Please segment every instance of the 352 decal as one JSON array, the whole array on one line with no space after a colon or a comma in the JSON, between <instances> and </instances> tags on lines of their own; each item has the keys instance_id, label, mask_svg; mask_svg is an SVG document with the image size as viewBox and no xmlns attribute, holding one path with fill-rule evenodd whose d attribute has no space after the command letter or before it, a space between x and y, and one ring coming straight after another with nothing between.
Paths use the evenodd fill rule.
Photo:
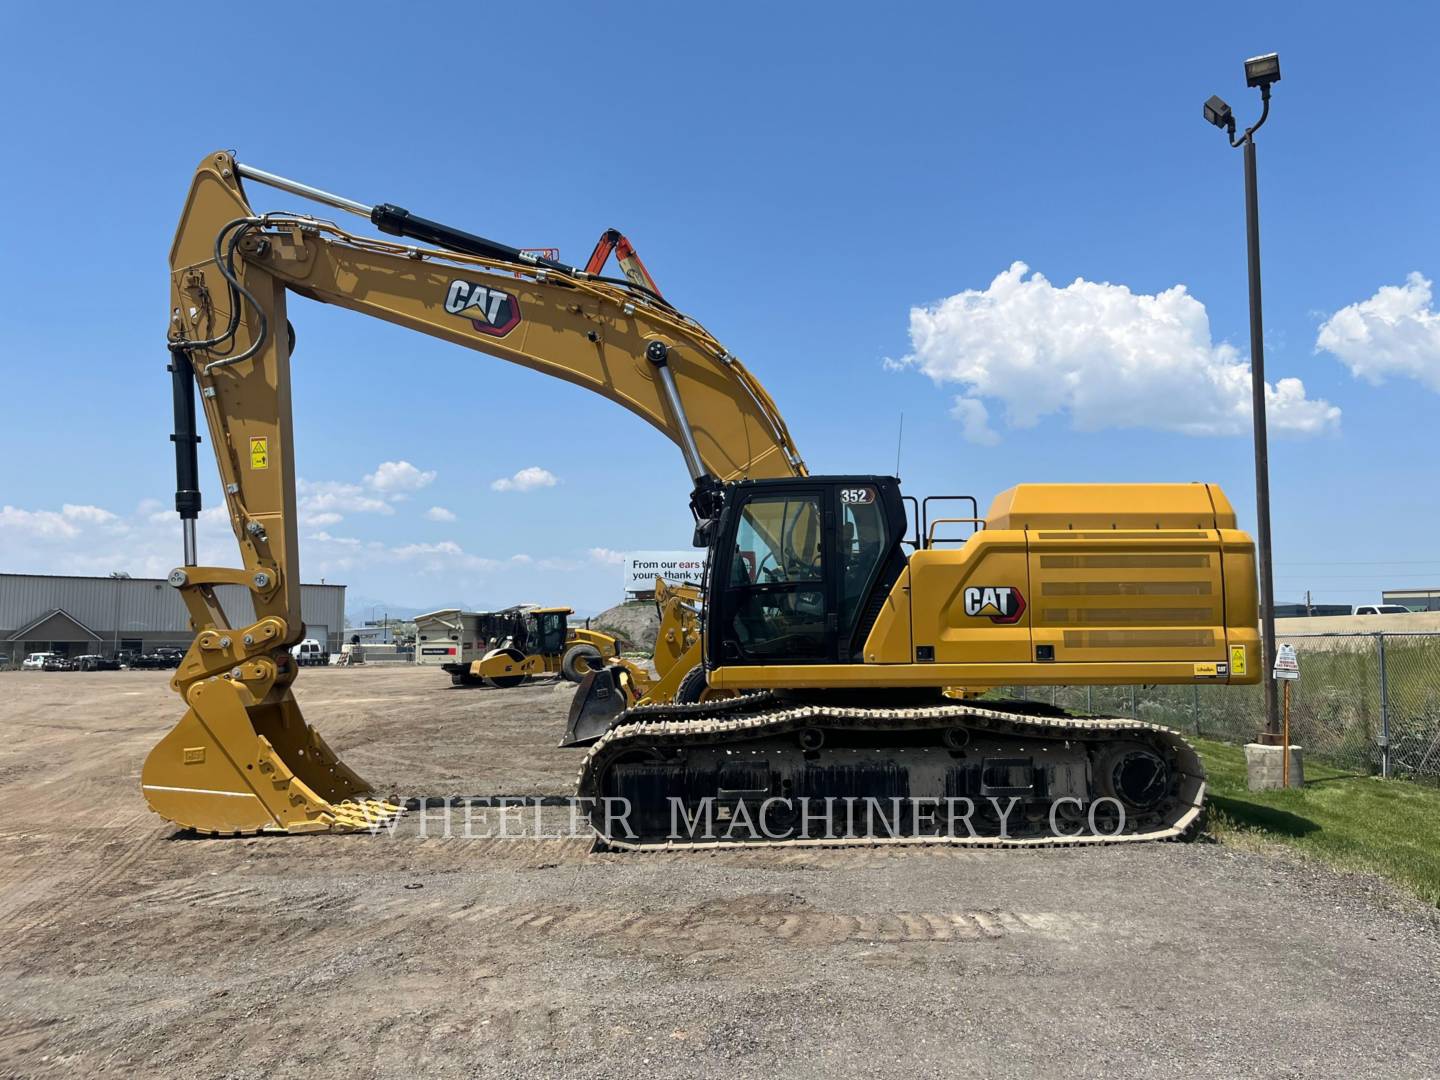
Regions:
<instances>
[{"instance_id":1,"label":"352 decal","mask_svg":"<svg viewBox=\"0 0 1440 1080\"><path fill-rule=\"evenodd\" d=\"M987 587L965 587L963 595L964 612L969 617L988 617L996 624L1013 624L1018 622L1024 613L1026 605L1025 599L1018 588L1005 586Z\"/></svg>"},{"instance_id":2,"label":"352 decal","mask_svg":"<svg viewBox=\"0 0 1440 1080\"><path fill-rule=\"evenodd\" d=\"M448 285L444 305L446 312L469 319L476 331L493 336L504 336L520 322L519 303L513 295L492 286L455 278Z\"/></svg>"}]
</instances>

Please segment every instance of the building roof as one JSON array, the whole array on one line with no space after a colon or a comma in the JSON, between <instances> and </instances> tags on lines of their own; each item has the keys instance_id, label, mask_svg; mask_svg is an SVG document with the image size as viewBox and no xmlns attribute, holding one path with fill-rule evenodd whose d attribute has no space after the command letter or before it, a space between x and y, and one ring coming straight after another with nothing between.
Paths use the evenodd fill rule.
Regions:
<instances>
[{"instance_id":1,"label":"building roof","mask_svg":"<svg viewBox=\"0 0 1440 1080\"><path fill-rule=\"evenodd\" d=\"M99 634L60 608L55 608L12 632L5 640L23 640L32 636L37 639L62 640L76 640L62 636L68 626L80 632L80 636L89 638L97 641L101 639Z\"/></svg>"},{"instance_id":2,"label":"building roof","mask_svg":"<svg viewBox=\"0 0 1440 1080\"><path fill-rule=\"evenodd\" d=\"M0 572L0 578L32 578L70 580L111 581L118 580L157 584L168 584L168 580L164 578L135 577L127 575L117 578L111 575L46 574L40 573ZM347 588L344 584L321 582L317 583L301 583L305 588Z\"/></svg>"},{"instance_id":3,"label":"building roof","mask_svg":"<svg viewBox=\"0 0 1440 1080\"><path fill-rule=\"evenodd\" d=\"M188 636L193 633L189 612L180 593L163 579L2 573L0 577L0 639L17 632L14 628L32 627L31 636L40 638L32 626L59 611L87 630L94 629L102 639L151 634ZM302 619L311 625L337 631L343 624L344 585L301 586ZM215 595L232 626L248 625L254 618L253 593L243 584L223 584L215 587ZM74 627L67 627L66 633L79 633Z\"/></svg>"}]
</instances>

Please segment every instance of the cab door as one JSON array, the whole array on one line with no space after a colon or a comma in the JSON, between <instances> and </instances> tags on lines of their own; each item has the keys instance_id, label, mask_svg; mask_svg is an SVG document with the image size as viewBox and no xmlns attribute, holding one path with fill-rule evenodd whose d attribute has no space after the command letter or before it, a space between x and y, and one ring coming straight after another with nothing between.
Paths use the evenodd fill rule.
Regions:
<instances>
[{"instance_id":1,"label":"cab door","mask_svg":"<svg viewBox=\"0 0 1440 1080\"><path fill-rule=\"evenodd\" d=\"M558 654L563 651L567 632L567 615L562 612L548 612L537 615L537 639L532 648L535 653L550 655Z\"/></svg>"},{"instance_id":2,"label":"cab door","mask_svg":"<svg viewBox=\"0 0 1440 1080\"><path fill-rule=\"evenodd\" d=\"M836 657L837 600L833 576L825 572L833 558L833 511L829 490L823 486L789 486L768 490L762 488L740 494L733 525L720 538L710 586L713 599L707 627L709 661L725 665L830 662Z\"/></svg>"}]
</instances>

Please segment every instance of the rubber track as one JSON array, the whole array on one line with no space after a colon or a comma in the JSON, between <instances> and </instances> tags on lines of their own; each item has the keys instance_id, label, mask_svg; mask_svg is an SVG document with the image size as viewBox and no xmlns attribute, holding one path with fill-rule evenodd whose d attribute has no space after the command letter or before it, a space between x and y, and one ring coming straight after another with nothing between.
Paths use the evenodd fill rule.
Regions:
<instances>
[{"instance_id":1,"label":"rubber track","mask_svg":"<svg viewBox=\"0 0 1440 1080\"><path fill-rule=\"evenodd\" d=\"M718 736L733 739L736 745L813 726L878 731L895 731L965 726L997 734L1034 738L1091 740L1140 736L1171 750L1182 779L1172 820L1159 828L1113 836L1088 835L1051 837L929 836L689 841L667 839L661 842L619 840L597 833L597 842L607 848L632 851L707 850L744 848L941 845L963 847L1023 848L1098 845L1183 839L1196 827L1203 807L1206 774L1199 756L1190 743L1172 729L1128 718L1028 714L1020 703L1007 703L996 709L960 704L901 709L853 708L814 705L784 706L774 694L765 692L709 703L642 706L627 711L588 751L577 776L577 797L598 798L601 777L612 760L628 750L711 742Z\"/></svg>"}]
</instances>

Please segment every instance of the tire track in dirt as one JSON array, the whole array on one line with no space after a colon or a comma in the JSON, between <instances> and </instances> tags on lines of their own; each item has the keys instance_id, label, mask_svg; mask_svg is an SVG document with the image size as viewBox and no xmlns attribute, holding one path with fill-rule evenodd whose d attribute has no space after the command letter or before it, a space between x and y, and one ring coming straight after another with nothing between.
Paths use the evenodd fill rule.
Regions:
<instances>
[{"instance_id":1,"label":"tire track in dirt","mask_svg":"<svg viewBox=\"0 0 1440 1080\"><path fill-rule=\"evenodd\" d=\"M115 857L103 862L98 869L85 875L51 906L27 920L21 920L19 911L12 912L8 924L0 923L2 927L13 933L22 934L44 927L50 927L68 921L71 914L90 904L92 900L102 897L106 889L151 855L160 844L172 835L171 828L157 822L150 832L137 842L129 845ZM75 877L70 857L96 839L96 829L77 834L57 853L47 853L43 861L69 869L71 879ZM32 861L40 861L32 855Z\"/></svg>"},{"instance_id":2,"label":"tire track in dirt","mask_svg":"<svg viewBox=\"0 0 1440 1080\"><path fill-rule=\"evenodd\" d=\"M855 914L811 910L767 911L764 905L707 905L684 910L652 913L568 905L520 906L513 905L465 906L445 913L444 918L499 934L565 934L632 939L681 940L710 944L745 937L759 937L796 945L836 944L851 941L891 943L912 942L955 942L997 940L1015 934L1032 934L1056 938L1069 938L1098 930L1098 923L1086 916L1073 912L965 911L907 911ZM428 914L411 908L412 915Z\"/></svg>"},{"instance_id":3,"label":"tire track in dirt","mask_svg":"<svg viewBox=\"0 0 1440 1080\"><path fill-rule=\"evenodd\" d=\"M0 1071L0 1075L17 1077L27 1075L19 1071L9 1072L9 1064L31 1059L32 1055L46 1044L53 1035L53 1031L61 1022L57 1017L31 1020L13 1019L0 1021Z\"/></svg>"}]
</instances>

